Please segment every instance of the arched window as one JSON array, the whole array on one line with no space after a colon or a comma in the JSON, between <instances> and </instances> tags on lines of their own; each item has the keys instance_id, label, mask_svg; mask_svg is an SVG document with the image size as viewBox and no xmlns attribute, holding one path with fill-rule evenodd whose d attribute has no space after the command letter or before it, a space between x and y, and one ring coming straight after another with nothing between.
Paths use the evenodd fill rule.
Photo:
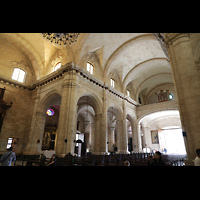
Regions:
<instances>
[{"instance_id":1,"label":"arched window","mask_svg":"<svg viewBox=\"0 0 200 200\"><path fill-rule=\"evenodd\" d=\"M23 69L18 68L14 68L13 75L12 74L12 79L23 83L24 81L25 75L25 71L21 70Z\"/></svg>"},{"instance_id":2,"label":"arched window","mask_svg":"<svg viewBox=\"0 0 200 200\"><path fill-rule=\"evenodd\" d=\"M115 80L111 78L110 81L112 87L114 88L115 86Z\"/></svg>"},{"instance_id":3,"label":"arched window","mask_svg":"<svg viewBox=\"0 0 200 200\"><path fill-rule=\"evenodd\" d=\"M94 72L94 67L91 63L87 62L87 71L91 74L95 73Z\"/></svg>"},{"instance_id":4,"label":"arched window","mask_svg":"<svg viewBox=\"0 0 200 200\"><path fill-rule=\"evenodd\" d=\"M55 66L54 64L53 71L54 72L61 67L61 62L58 62Z\"/></svg>"}]
</instances>

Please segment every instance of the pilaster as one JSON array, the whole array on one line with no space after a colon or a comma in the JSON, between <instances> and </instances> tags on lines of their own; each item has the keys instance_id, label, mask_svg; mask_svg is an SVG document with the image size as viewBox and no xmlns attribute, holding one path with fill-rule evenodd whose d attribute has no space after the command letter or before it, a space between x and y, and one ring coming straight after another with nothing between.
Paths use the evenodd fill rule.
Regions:
<instances>
[{"instance_id":1,"label":"pilaster","mask_svg":"<svg viewBox=\"0 0 200 200\"><path fill-rule=\"evenodd\" d=\"M77 101L77 94L79 86L78 87L77 78L77 73L76 73L72 70L65 75L62 85L62 99L60 108L60 112L58 130L57 141L56 148L56 152L58 155L63 154L73 153L75 144L74 142L76 134L76 130L77 112L77 105L76 107Z\"/></svg>"},{"instance_id":2,"label":"pilaster","mask_svg":"<svg viewBox=\"0 0 200 200\"><path fill-rule=\"evenodd\" d=\"M127 123L127 112L126 108L127 109L126 103L125 101L121 102L123 103L122 108L123 106L123 130L121 140L121 151L123 151L123 153L129 153L128 150L128 138Z\"/></svg>"},{"instance_id":3,"label":"pilaster","mask_svg":"<svg viewBox=\"0 0 200 200\"><path fill-rule=\"evenodd\" d=\"M45 113L42 113L42 112L38 110L40 99L40 93L41 89L39 88L38 87L37 92L35 99L35 103L34 106L33 113L30 130L28 142L23 153L26 155L35 155L40 154L41 150L41 146L43 134L44 128L44 122L46 118L46 117Z\"/></svg>"},{"instance_id":4,"label":"pilaster","mask_svg":"<svg viewBox=\"0 0 200 200\"><path fill-rule=\"evenodd\" d=\"M101 153L101 138L102 122L102 114L96 114L95 117L95 129L94 142L95 140L94 150L93 154L100 155Z\"/></svg>"},{"instance_id":5,"label":"pilaster","mask_svg":"<svg viewBox=\"0 0 200 200\"><path fill-rule=\"evenodd\" d=\"M117 127L117 153L123 153L122 144L122 140L123 126L123 120L118 120L116 121Z\"/></svg>"},{"instance_id":6,"label":"pilaster","mask_svg":"<svg viewBox=\"0 0 200 200\"><path fill-rule=\"evenodd\" d=\"M103 91L103 99L102 97L103 103L102 118L101 136L101 154L107 154L108 152L108 143L107 145L108 140L107 127L107 92L104 88Z\"/></svg>"}]
</instances>

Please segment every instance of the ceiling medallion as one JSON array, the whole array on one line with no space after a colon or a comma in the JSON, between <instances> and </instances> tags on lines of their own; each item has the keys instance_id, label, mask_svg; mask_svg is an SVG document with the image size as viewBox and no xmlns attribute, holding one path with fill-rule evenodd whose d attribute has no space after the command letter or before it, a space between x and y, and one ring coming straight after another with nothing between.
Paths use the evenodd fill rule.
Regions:
<instances>
[{"instance_id":1,"label":"ceiling medallion","mask_svg":"<svg viewBox=\"0 0 200 200\"><path fill-rule=\"evenodd\" d=\"M60 45L61 47L61 45L66 46L67 44L71 45L72 43L76 42L78 37L81 34L79 33L42 33L43 37L50 41L52 43L56 45Z\"/></svg>"}]
</instances>

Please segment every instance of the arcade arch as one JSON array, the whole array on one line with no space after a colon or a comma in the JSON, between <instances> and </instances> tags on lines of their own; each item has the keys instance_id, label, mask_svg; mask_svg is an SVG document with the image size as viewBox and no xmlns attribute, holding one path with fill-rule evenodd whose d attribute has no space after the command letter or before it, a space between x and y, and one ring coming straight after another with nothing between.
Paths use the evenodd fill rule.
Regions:
<instances>
[{"instance_id":1,"label":"arcade arch","mask_svg":"<svg viewBox=\"0 0 200 200\"><path fill-rule=\"evenodd\" d=\"M42 150L51 150L55 150L56 144L57 130L58 126L60 109L61 99L62 98L60 94L54 91L50 91L47 95L46 94L40 102L38 98L35 99L35 105L33 113L32 121L30 129L29 139L27 145L26 151L30 152L34 154L41 154ZM47 109L49 108L53 109L55 115L51 116L47 116Z\"/></svg>"},{"instance_id":2,"label":"arcade arch","mask_svg":"<svg viewBox=\"0 0 200 200\"><path fill-rule=\"evenodd\" d=\"M86 152L89 152L94 151L95 133L95 114L98 112L97 103L94 97L88 94L81 97L79 99L77 103L77 126L76 139L80 139L80 136L84 145L84 149L83 147L82 150L81 154L84 155L85 155ZM81 146L78 146L78 148L81 148Z\"/></svg>"},{"instance_id":3,"label":"arcade arch","mask_svg":"<svg viewBox=\"0 0 200 200\"><path fill-rule=\"evenodd\" d=\"M166 143L165 139L164 132L166 129L171 130L172 135L174 131L174 138L176 138L175 134L179 128L179 140L184 140L182 134L180 136L180 130L182 132L182 127L180 119L180 115L178 110L166 110L164 111L160 111L151 113L144 116L138 120L139 131L138 135L139 134L141 138L141 147L142 149L147 148L151 151L153 150L157 150L162 151L165 147L166 149ZM171 140L170 142L168 139L168 147L173 144L174 145L176 144ZM186 144L182 142L180 145L182 145L180 148L184 149ZM179 144L177 140L177 147ZM181 152L185 152L183 151L181 150ZM174 152L172 153L176 153L178 152Z\"/></svg>"},{"instance_id":4,"label":"arcade arch","mask_svg":"<svg viewBox=\"0 0 200 200\"><path fill-rule=\"evenodd\" d=\"M108 152L117 152L120 148L120 142L122 131L121 123L122 119L122 111L115 105L110 105L110 106L107 110L107 128Z\"/></svg>"}]
</instances>

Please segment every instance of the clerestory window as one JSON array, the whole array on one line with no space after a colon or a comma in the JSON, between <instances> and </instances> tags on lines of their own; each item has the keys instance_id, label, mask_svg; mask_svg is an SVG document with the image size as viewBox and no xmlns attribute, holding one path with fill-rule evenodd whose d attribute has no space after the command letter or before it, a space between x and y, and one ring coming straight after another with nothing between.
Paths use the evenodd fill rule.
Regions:
<instances>
[{"instance_id":1,"label":"clerestory window","mask_svg":"<svg viewBox=\"0 0 200 200\"><path fill-rule=\"evenodd\" d=\"M61 62L58 62L55 66L54 64L53 71L54 72L61 67Z\"/></svg>"},{"instance_id":2,"label":"clerestory window","mask_svg":"<svg viewBox=\"0 0 200 200\"><path fill-rule=\"evenodd\" d=\"M113 87L114 88L115 87L115 83L114 79L111 78L110 80L112 88Z\"/></svg>"},{"instance_id":3,"label":"clerestory window","mask_svg":"<svg viewBox=\"0 0 200 200\"><path fill-rule=\"evenodd\" d=\"M22 83L24 82L25 75L25 71L21 70L23 69L18 68L14 68L13 75L12 74L12 79L18 81Z\"/></svg>"},{"instance_id":4,"label":"clerestory window","mask_svg":"<svg viewBox=\"0 0 200 200\"><path fill-rule=\"evenodd\" d=\"M91 74L95 73L94 72L94 66L90 63L88 61L87 66L87 71Z\"/></svg>"}]
</instances>

